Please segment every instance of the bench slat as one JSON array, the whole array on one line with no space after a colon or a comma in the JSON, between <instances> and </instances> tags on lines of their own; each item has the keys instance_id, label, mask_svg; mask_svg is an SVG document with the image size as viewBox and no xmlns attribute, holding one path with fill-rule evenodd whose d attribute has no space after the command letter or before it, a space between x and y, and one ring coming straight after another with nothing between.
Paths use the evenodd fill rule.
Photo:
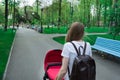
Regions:
<instances>
[{"instance_id":1,"label":"bench slat","mask_svg":"<svg viewBox=\"0 0 120 80\"><path fill-rule=\"evenodd\" d=\"M94 45L96 46L92 46L92 48L99 50L112 55L118 57L120 57L120 53L118 52L113 51L99 46Z\"/></svg>"},{"instance_id":2,"label":"bench slat","mask_svg":"<svg viewBox=\"0 0 120 80\"><path fill-rule=\"evenodd\" d=\"M115 56L120 57L120 41L109 39L104 38L100 37L97 37L95 44L92 46L92 48L102 51L106 53L108 53Z\"/></svg>"}]
</instances>

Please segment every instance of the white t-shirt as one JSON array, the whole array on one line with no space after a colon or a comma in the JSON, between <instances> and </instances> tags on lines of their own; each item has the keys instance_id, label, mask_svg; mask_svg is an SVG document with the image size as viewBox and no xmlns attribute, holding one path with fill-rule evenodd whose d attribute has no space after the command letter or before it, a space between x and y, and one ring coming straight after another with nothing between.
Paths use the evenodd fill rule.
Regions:
<instances>
[{"instance_id":1,"label":"white t-shirt","mask_svg":"<svg viewBox=\"0 0 120 80\"><path fill-rule=\"evenodd\" d=\"M69 65L70 75L71 73L72 67L74 59L77 55L76 51L73 45L69 42L67 42L66 44L65 42L62 52L61 56L62 55L64 57L69 58ZM92 56L91 47L89 43L87 41L86 44L87 42L86 50L85 54L88 55ZM77 48L77 49L81 46L83 46L84 49L84 46L85 42L83 41L72 41L75 45ZM69 80L68 73L69 72L67 72L64 78L64 80ZM80 52L81 50L81 54L83 54L83 50L81 47Z\"/></svg>"}]
</instances>

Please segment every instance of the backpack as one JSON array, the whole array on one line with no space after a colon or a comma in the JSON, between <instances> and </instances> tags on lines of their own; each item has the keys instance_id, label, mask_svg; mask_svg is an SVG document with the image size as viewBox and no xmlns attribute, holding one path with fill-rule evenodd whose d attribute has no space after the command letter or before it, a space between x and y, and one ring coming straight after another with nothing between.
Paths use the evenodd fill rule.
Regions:
<instances>
[{"instance_id":1,"label":"backpack","mask_svg":"<svg viewBox=\"0 0 120 80\"><path fill-rule=\"evenodd\" d=\"M77 53L77 55L74 60L72 69L71 74L70 76L70 71L68 66L68 70L69 80L95 80L96 78L96 67L94 59L88 55L85 55L86 47L87 45L85 41L84 49L81 45L79 48L79 49L78 51L74 43L71 42L75 49ZM80 48L83 48L83 55L81 55Z\"/></svg>"}]
</instances>

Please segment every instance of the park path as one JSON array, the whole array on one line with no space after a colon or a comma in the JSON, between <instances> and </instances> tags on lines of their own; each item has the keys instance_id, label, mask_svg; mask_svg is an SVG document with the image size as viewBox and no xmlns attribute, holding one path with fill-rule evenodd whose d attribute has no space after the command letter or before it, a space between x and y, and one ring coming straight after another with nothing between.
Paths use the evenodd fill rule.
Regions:
<instances>
[{"instance_id":1,"label":"park path","mask_svg":"<svg viewBox=\"0 0 120 80\"><path fill-rule=\"evenodd\" d=\"M52 40L53 35L54 36L58 36L60 34L50 34L52 35L46 34L41 34L33 30L24 28L20 28L19 30L18 28L15 39L15 43L14 43L12 52L9 64L6 72L6 76L5 76L4 80L42 80L43 74L44 76L43 64L44 58L47 51L51 49L62 49L63 45L60 44ZM95 57L97 68L97 79L95 80L120 80L120 64L110 60L104 59L97 55L93 55L94 59Z\"/></svg>"}]
</instances>

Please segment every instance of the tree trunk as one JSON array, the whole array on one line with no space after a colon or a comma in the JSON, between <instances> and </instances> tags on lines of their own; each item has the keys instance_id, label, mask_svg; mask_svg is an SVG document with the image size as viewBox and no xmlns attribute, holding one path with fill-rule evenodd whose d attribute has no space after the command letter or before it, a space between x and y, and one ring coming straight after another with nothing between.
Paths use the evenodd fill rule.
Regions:
<instances>
[{"instance_id":1,"label":"tree trunk","mask_svg":"<svg viewBox=\"0 0 120 80\"><path fill-rule=\"evenodd\" d=\"M115 15L115 8L116 8L115 4L116 4L118 0L113 0L112 3L112 10L113 10L111 15L110 16L109 29L109 33L112 33L113 32L112 28L116 26L116 24L114 18L116 18ZM113 24L114 24L114 25L113 26Z\"/></svg>"},{"instance_id":2,"label":"tree trunk","mask_svg":"<svg viewBox=\"0 0 120 80\"><path fill-rule=\"evenodd\" d=\"M100 27L101 19L100 21L101 13L101 4L99 4L99 8L98 15L98 27Z\"/></svg>"},{"instance_id":3,"label":"tree trunk","mask_svg":"<svg viewBox=\"0 0 120 80\"><path fill-rule=\"evenodd\" d=\"M62 0L59 0L59 10L58 21L58 30L61 23L61 6Z\"/></svg>"},{"instance_id":4,"label":"tree trunk","mask_svg":"<svg viewBox=\"0 0 120 80\"><path fill-rule=\"evenodd\" d=\"M90 4L91 0L90 0L88 1L87 2L88 13L87 17L88 15L87 23L87 27L90 27L90 17L91 19L90 14Z\"/></svg>"},{"instance_id":5,"label":"tree trunk","mask_svg":"<svg viewBox=\"0 0 120 80\"><path fill-rule=\"evenodd\" d=\"M105 13L104 14L104 27L106 27L106 22L107 14L106 16L107 10L106 12L107 8L107 0L105 0L105 2L104 6L105 4L104 9Z\"/></svg>"},{"instance_id":6,"label":"tree trunk","mask_svg":"<svg viewBox=\"0 0 120 80\"><path fill-rule=\"evenodd\" d=\"M14 1L14 7L13 18L13 28L14 30L15 22L15 0Z\"/></svg>"},{"instance_id":7,"label":"tree trunk","mask_svg":"<svg viewBox=\"0 0 120 80\"><path fill-rule=\"evenodd\" d=\"M25 16L25 20L26 22L28 18L27 15L27 6L25 6L24 9Z\"/></svg>"},{"instance_id":8,"label":"tree trunk","mask_svg":"<svg viewBox=\"0 0 120 80\"><path fill-rule=\"evenodd\" d=\"M85 11L86 9L85 0L84 1L84 17L83 21L85 26L86 26L86 17L85 14L86 16Z\"/></svg>"},{"instance_id":9,"label":"tree trunk","mask_svg":"<svg viewBox=\"0 0 120 80\"><path fill-rule=\"evenodd\" d=\"M70 23L72 23L73 19L73 5L70 1L70 11L71 19Z\"/></svg>"},{"instance_id":10,"label":"tree trunk","mask_svg":"<svg viewBox=\"0 0 120 80\"><path fill-rule=\"evenodd\" d=\"M96 0L97 10L97 26L100 27L100 22L101 10L101 4L99 0Z\"/></svg>"},{"instance_id":11,"label":"tree trunk","mask_svg":"<svg viewBox=\"0 0 120 80\"><path fill-rule=\"evenodd\" d=\"M54 5L52 5L51 13L51 17L52 29L52 33L53 31L53 27L54 19L53 13L54 15ZM55 18L56 19L58 18ZM59 20L57 20L57 21L58 21Z\"/></svg>"},{"instance_id":12,"label":"tree trunk","mask_svg":"<svg viewBox=\"0 0 120 80\"><path fill-rule=\"evenodd\" d=\"M37 6L36 5L37 13L38 15L38 0L36 0Z\"/></svg>"},{"instance_id":13,"label":"tree trunk","mask_svg":"<svg viewBox=\"0 0 120 80\"><path fill-rule=\"evenodd\" d=\"M41 33L43 33L43 23L42 25L43 20L42 15L43 17L42 13L43 15L43 7L41 10Z\"/></svg>"},{"instance_id":14,"label":"tree trunk","mask_svg":"<svg viewBox=\"0 0 120 80\"><path fill-rule=\"evenodd\" d=\"M4 31L7 31L8 21L8 0L5 0L5 22Z\"/></svg>"}]
</instances>

